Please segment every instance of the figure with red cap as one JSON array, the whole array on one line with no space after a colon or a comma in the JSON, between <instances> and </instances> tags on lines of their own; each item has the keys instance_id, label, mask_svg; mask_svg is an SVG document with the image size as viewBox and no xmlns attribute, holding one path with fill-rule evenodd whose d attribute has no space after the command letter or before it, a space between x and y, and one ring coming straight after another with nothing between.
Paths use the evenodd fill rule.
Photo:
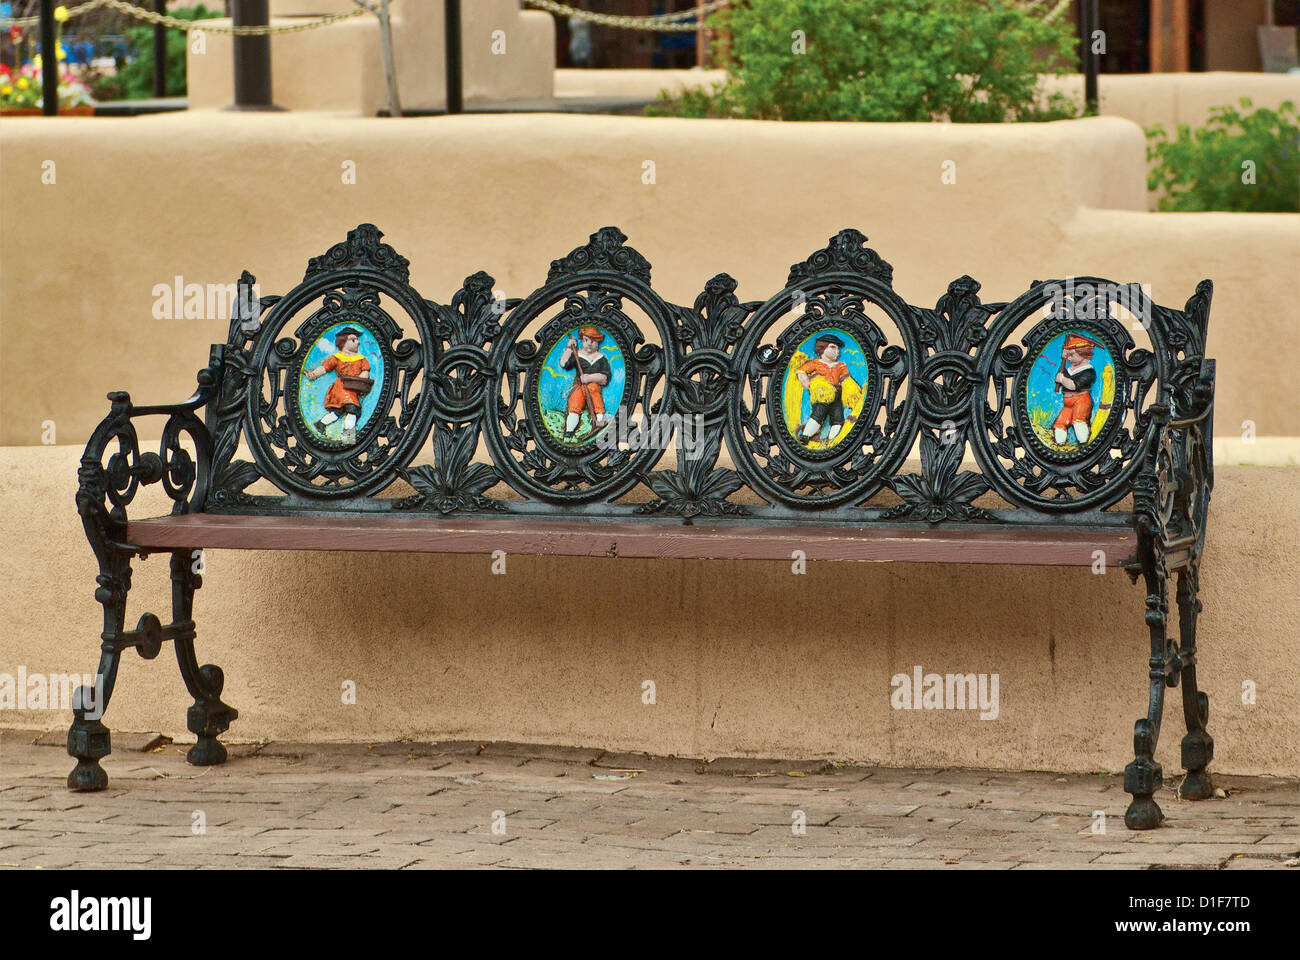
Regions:
<instances>
[{"instance_id":1,"label":"figure with red cap","mask_svg":"<svg viewBox=\"0 0 1300 960\"><path fill-rule=\"evenodd\" d=\"M1062 446L1070 444L1073 432L1073 443L1084 446L1090 439L1090 427L1093 405L1091 390L1098 376L1090 361L1097 343L1079 334L1071 332L1066 334L1062 352L1061 369L1055 376L1056 390L1062 392L1062 409L1053 425L1055 442Z\"/></svg>"},{"instance_id":2,"label":"figure with red cap","mask_svg":"<svg viewBox=\"0 0 1300 960\"><path fill-rule=\"evenodd\" d=\"M601 391L612 379L612 369L608 359L599 348L605 334L594 326L578 330L582 346L571 334L569 343L560 359L561 369L577 369L568 397L564 436L565 440L574 440L574 434L580 424L582 411L586 409L590 416L592 433L604 426L607 420Z\"/></svg>"},{"instance_id":3,"label":"figure with red cap","mask_svg":"<svg viewBox=\"0 0 1300 960\"><path fill-rule=\"evenodd\" d=\"M336 351L315 368L304 373L307 378L313 381L330 372L336 373L336 379L330 384L324 400L325 415L313 425L323 436L328 426L341 418L343 422L341 440L345 443L354 443L356 439L356 424L362 408L362 395L370 388L365 384L369 379L370 363L359 351L361 331L351 327L344 327L335 336Z\"/></svg>"}]
</instances>

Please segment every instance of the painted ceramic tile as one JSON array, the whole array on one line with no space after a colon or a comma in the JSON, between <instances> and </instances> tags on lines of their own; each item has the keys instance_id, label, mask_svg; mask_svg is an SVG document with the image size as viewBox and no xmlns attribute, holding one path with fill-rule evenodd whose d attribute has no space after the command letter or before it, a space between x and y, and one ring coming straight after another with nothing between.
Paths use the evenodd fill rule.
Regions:
<instances>
[{"instance_id":1,"label":"painted ceramic tile","mask_svg":"<svg viewBox=\"0 0 1300 960\"><path fill-rule=\"evenodd\" d=\"M1037 439L1054 452L1064 454L1082 454L1102 431L1110 412L1115 391L1115 373L1112 356L1108 349L1091 335L1076 331L1068 331L1050 340L1034 360L1029 376L1025 398L1028 415Z\"/></svg>"},{"instance_id":2,"label":"painted ceramic tile","mask_svg":"<svg viewBox=\"0 0 1300 960\"><path fill-rule=\"evenodd\" d=\"M868 371L865 354L855 338L838 328L826 328L808 337L795 351L788 367L782 394L785 421L789 431L800 443L812 450L830 450L850 434L861 412L866 394Z\"/></svg>"},{"instance_id":3,"label":"painted ceramic tile","mask_svg":"<svg viewBox=\"0 0 1300 960\"><path fill-rule=\"evenodd\" d=\"M545 426L553 437L566 443L583 444L592 440L613 421L623 394L626 374L624 357L613 336L602 327L586 326L570 330L556 342L546 356L539 379L538 398Z\"/></svg>"},{"instance_id":4,"label":"painted ceramic tile","mask_svg":"<svg viewBox=\"0 0 1300 960\"><path fill-rule=\"evenodd\" d=\"M384 375L383 357L373 334L360 323L341 323L328 328L305 357L299 382L299 410L312 438L331 444L353 444L371 416L380 398Z\"/></svg>"}]
</instances>

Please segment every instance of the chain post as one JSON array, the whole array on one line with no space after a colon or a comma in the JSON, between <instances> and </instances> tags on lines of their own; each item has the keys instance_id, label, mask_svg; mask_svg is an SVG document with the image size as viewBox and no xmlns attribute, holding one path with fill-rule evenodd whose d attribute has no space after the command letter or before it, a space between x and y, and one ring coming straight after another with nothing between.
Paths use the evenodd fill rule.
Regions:
<instances>
[{"instance_id":1,"label":"chain post","mask_svg":"<svg viewBox=\"0 0 1300 960\"><path fill-rule=\"evenodd\" d=\"M264 33L256 35L235 35L233 42L234 82L234 102L232 110L275 110L272 100L270 36ZM269 27L269 0L231 0L232 19L234 26Z\"/></svg>"},{"instance_id":2,"label":"chain post","mask_svg":"<svg viewBox=\"0 0 1300 960\"><path fill-rule=\"evenodd\" d=\"M389 97L389 114L394 117L402 117L402 112L393 59L390 9L388 0L379 0L379 6L376 12L379 19L381 48Z\"/></svg>"},{"instance_id":3,"label":"chain post","mask_svg":"<svg viewBox=\"0 0 1300 960\"><path fill-rule=\"evenodd\" d=\"M153 37L154 72L153 81L154 97L159 98L166 98L166 36L167 28L163 23L159 22L154 24ZM155 11L159 14L166 14L166 0L155 0Z\"/></svg>"},{"instance_id":4,"label":"chain post","mask_svg":"<svg viewBox=\"0 0 1300 960\"><path fill-rule=\"evenodd\" d=\"M54 14L54 0L41 0L40 10L41 63L43 106L43 116L54 116L58 115L58 88L59 66Z\"/></svg>"},{"instance_id":5,"label":"chain post","mask_svg":"<svg viewBox=\"0 0 1300 960\"><path fill-rule=\"evenodd\" d=\"M463 82L462 59L461 14L460 0L444 0L445 20L446 80L446 114L459 114L463 112Z\"/></svg>"}]
</instances>

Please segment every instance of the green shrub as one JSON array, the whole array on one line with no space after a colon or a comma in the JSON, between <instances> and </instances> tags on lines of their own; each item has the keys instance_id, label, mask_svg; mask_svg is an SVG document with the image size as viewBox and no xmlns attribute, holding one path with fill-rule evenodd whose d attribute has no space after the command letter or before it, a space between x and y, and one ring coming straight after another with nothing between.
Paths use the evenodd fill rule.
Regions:
<instances>
[{"instance_id":1,"label":"green shrub","mask_svg":"<svg viewBox=\"0 0 1300 960\"><path fill-rule=\"evenodd\" d=\"M718 13L709 23L730 32L729 47L715 44L729 78L709 92L697 89L672 95L662 92L661 102L647 109L653 115L736 117L781 120L808 120L1000 122L1006 120L1045 120L1077 115L1079 109L1060 93L1043 99L1036 87L1040 72L1065 73L1074 59L1077 40L1065 16L1045 23L1042 8L1026 9L1008 0L751 0ZM805 52L795 52L802 34Z\"/></svg>"},{"instance_id":2,"label":"green shrub","mask_svg":"<svg viewBox=\"0 0 1300 960\"><path fill-rule=\"evenodd\" d=\"M1228 105L1212 108L1206 125L1193 131L1188 125L1179 124L1177 139L1169 141L1161 125L1147 127L1148 161L1159 161L1148 176L1148 189L1165 191L1157 206L1162 211L1300 212L1300 133L1295 106L1289 101L1282 103L1277 111L1261 108L1245 114ZM1251 100L1244 98L1239 101L1243 109L1251 108Z\"/></svg>"},{"instance_id":3,"label":"green shrub","mask_svg":"<svg viewBox=\"0 0 1300 960\"><path fill-rule=\"evenodd\" d=\"M114 88L125 99L153 98L153 40L154 28L151 24L129 27L125 32L136 55L134 59L126 63L116 76L116 84L104 84L104 92ZM170 28L166 32L166 77L165 90L167 96L182 96L186 94L187 34ZM170 16L191 21L225 16L221 11L209 10L201 2L198 6L168 10Z\"/></svg>"}]
</instances>

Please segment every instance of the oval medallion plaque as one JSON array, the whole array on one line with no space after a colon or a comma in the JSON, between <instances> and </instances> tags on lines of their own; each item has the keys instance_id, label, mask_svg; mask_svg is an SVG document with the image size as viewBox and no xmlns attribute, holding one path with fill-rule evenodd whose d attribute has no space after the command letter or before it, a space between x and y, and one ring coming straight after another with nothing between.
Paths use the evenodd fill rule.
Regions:
<instances>
[{"instance_id":1,"label":"oval medallion plaque","mask_svg":"<svg viewBox=\"0 0 1300 960\"><path fill-rule=\"evenodd\" d=\"M870 375L865 351L854 336L836 326L814 331L798 344L786 363L781 391L781 419L790 437L801 447L809 451L829 451L841 444L853 431L861 416L868 393Z\"/></svg>"},{"instance_id":2,"label":"oval medallion plaque","mask_svg":"<svg viewBox=\"0 0 1300 960\"><path fill-rule=\"evenodd\" d=\"M580 447L592 442L612 424L624 398L627 373L623 350L613 332L599 325L585 325L567 330L551 345L542 362L537 380L537 399L540 416L549 437L567 447Z\"/></svg>"},{"instance_id":3,"label":"oval medallion plaque","mask_svg":"<svg viewBox=\"0 0 1300 960\"><path fill-rule=\"evenodd\" d=\"M312 441L323 447L341 449L356 445L358 436L364 434L384 392L385 374L384 356L376 337L363 323L350 321L335 324L325 329L303 355L298 380L297 408L302 427Z\"/></svg>"},{"instance_id":4,"label":"oval medallion plaque","mask_svg":"<svg viewBox=\"0 0 1300 960\"><path fill-rule=\"evenodd\" d=\"M1123 418L1112 416L1116 398L1116 373L1112 351L1099 332L1080 327L1067 329L1055 335L1030 356L1028 369L1020 375L1018 394L1019 414L1029 429L1024 432L1029 439L1054 458L1071 460L1083 458L1091 453L1099 440L1112 432L1109 428Z\"/></svg>"}]
</instances>

